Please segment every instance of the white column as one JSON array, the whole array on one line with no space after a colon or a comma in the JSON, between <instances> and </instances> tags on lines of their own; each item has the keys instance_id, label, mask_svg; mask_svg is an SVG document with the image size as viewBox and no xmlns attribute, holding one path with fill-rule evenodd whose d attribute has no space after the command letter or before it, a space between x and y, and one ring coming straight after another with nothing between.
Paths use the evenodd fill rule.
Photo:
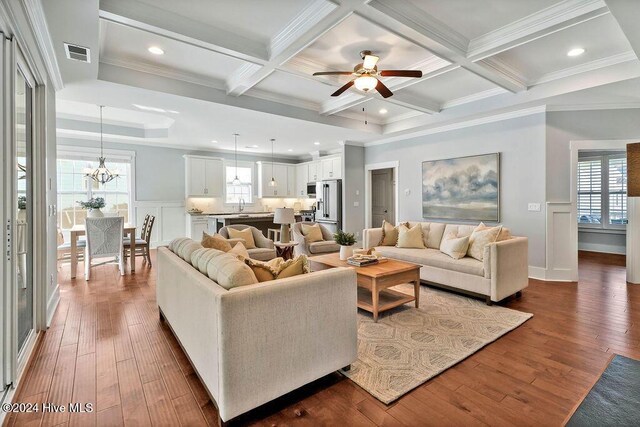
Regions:
<instances>
[{"instance_id":1,"label":"white column","mask_svg":"<svg viewBox=\"0 0 640 427\"><path fill-rule=\"evenodd\" d=\"M635 284L640 284L640 197L629 197L627 200L627 213L628 217L626 245L626 256L627 282Z\"/></svg>"}]
</instances>

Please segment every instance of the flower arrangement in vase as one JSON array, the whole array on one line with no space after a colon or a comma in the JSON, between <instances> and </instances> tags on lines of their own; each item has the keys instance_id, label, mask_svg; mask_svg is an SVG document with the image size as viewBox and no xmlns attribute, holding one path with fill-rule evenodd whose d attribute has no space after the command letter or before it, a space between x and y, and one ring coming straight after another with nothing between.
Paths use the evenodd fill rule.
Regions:
<instances>
[{"instance_id":1,"label":"flower arrangement in vase","mask_svg":"<svg viewBox=\"0 0 640 427\"><path fill-rule=\"evenodd\" d=\"M88 210L87 217L94 218L99 217L103 217L104 215L100 209L106 206L104 198L100 197L95 197L97 198L92 198L87 201L78 201L81 207Z\"/></svg>"}]
</instances>

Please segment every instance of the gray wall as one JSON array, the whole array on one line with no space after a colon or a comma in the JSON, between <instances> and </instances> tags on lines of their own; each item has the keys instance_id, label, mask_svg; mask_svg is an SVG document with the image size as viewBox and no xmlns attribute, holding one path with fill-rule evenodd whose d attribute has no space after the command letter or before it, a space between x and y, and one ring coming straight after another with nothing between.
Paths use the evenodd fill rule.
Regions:
<instances>
[{"instance_id":1,"label":"gray wall","mask_svg":"<svg viewBox=\"0 0 640 427\"><path fill-rule=\"evenodd\" d=\"M135 163L136 201L185 201L185 162L183 156L187 154L217 157L228 159L234 159L233 154L183 149L168 148L135 144L130 144L111 142L104 142L104 148L135 151L136 155ZM79 139L65 138L58 138L58 145L89 147L99 147L99 142ZM238 154L238 161L271 161L271 157L250 156ZM296 161L289 159L274 159L278 162L293 163Z\"/></svg>"},{"instance_id":2,"label":"gray wall","mask_svg":"<svg viewBox=\"0 0 640 427\"><path fill-rule=\"evenodd\" d=\"M550 112L546 114L546 147L547 167L546 171L547 183L547 201L570 202L571 185L570 174L570 140L609 140L640 139L640 109L617 110L578 111L564 112Z\"/></svg>"},{"instance_id":3,"label":"gray wall","mask_svg":"<svg viewBox=\"0 0 640 427\"><path fill-rule=\"evenodd\" d=\"M364 147L345 145L343 151L343 229L348 232L356 234L359 242L361 238L362 231L365 227L363 211L364 201L364 190L365 176L364 171L365 151Z\"/></svg>"},{"instance_id":4,"label":"gray wall","mask_svg":"<svg viewBox=\"0 0 640 427\"><path fill-rule=\"evenodd\" d=\"M545 166L545 114L534 115L405 140L382 145L365 147L365 164L375 164L395 160L399 161L398 184L399 220L422 220L421 199L421 165L423 161L499 152L501 156L501 223L510 228L515 235L527 236L529 240L529 265L539 267L545 267L545 220L544 203L546 199ZM531 202L543 204L541 212L529 212L526 205ZM410 194L406 195L405 190L409 190Z\"/></svg>"}]
</instances>

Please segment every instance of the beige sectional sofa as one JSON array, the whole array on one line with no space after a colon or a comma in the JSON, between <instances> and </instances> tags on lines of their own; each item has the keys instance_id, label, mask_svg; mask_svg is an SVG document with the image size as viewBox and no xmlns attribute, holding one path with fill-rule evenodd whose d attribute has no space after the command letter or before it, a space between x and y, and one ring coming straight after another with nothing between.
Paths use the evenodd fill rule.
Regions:
<instances>
[{"instance_id":1,"label":"beige sectional sofa","mask_svg":"<svg viewBox=\"0 0 640 427\"><path fill-rule=\"evenodd\" d=\"M440 247L443 237L453 234L459 237L471 235L476 226L463 224L449 224L430 222L409 222L410 227L421 224L425 249L400 248L393 246L378 246L382 236L382 228L364 229L363 234L363 244L365 249L374 248L382 256L423 265L419 274L423 281L438 284L484 296L488 304L499 301L522 290L528 286L528 238L512 236L506 240L489 244L484 247L484 255L482 261L466 256L460 259L455 259L440 251Z\"/></svg>"},{"instance_id":2,"label":"beige sectional sofa","mask_svg":"<svg viewBox=\"0 0 640 427\"><path fill-rule=\"evenodd\" d=\"M232 255L212 249L201 249L200 244L189 239L178 239L167 247L159 247L157 257L157 302L161 311L218 408L221 420L226 421L352 363L357 359L357 295L356 274L352 269L338 268L272 281L236 287L229 284L245 278L245 264Z\"/></svg>"}]
</instances>

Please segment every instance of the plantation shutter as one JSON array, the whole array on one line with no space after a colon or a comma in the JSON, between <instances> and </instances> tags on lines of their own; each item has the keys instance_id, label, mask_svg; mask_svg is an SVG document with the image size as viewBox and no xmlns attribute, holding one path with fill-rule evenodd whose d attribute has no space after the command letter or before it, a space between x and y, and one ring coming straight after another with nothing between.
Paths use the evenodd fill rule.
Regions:
<instances>
[{"instance_id":1,"label":"plantation shutter","mask_svg":"<svg viewBox=\"0 0 640 427\"><path fill-rule=\"evenodd\" d=\"M608 157L608 173L609 177L608 181L609 197L609 224L614 225L620 225L627 224L627 188L626 157Z\"/></svg>"},{"instance_id":2,"label":"plantation shutter","mask_svg":"<svg viewBox=\"0 0 640 427\"><path fill-rule=\"evenodd\" d=\"M594 159L579 160L578 165L578 222L584 224L602 224L602 158L592 158Z\"/></svg>"}]
</instances>

